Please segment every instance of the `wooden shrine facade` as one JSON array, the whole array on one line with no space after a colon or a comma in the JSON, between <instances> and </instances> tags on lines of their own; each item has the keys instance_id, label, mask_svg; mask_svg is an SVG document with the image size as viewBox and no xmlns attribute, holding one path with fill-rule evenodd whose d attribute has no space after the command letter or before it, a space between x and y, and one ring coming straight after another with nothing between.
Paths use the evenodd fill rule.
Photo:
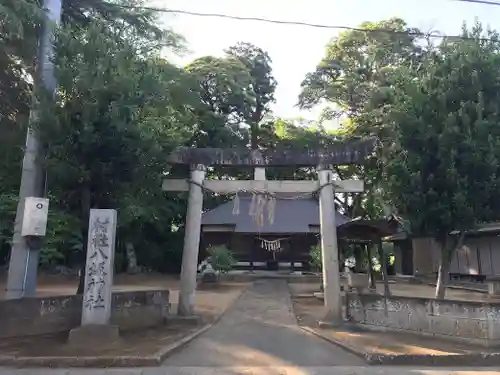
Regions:
<instances>
[{"instance_id":1,"label":"wooden shrine facade","mask_svg":"<svg viewBox=\"0 0 500 375\"><path fill-rule=\"evenodd\" d=\"M234 269L250 269L273 270L284 269L309 270L310 259L309 252L310 248L318 243L318 234L311 233L305 234L291 234L285 235L273 234L259 235L217 231L219 232L212 232L209 230L203 232L200 243L200 259L207 257L206 249L210 246L225 245L232 250L237 263ZM268 241L274 244L279 242L279 247L274 250L268 250L261 242Z\"/></svg>"},{"instance_id":2,"label":"wooden shrine facade","mask_svg":"<svg viewBox=\"0 0 500 375\"><path fill-rule=\"evenodd\" d=\"M265 221L264 225L259 228L248 213L251 197L240 197L240 212L237 216L233 214L233 202L231 201L204 213L202 217L202 233L200 243L200 259L204 259L207 254L206 249L211 246L225 245L232 251L238 263L236 268L243 269L296 269L308 270L310 261L310 250L312 246L318 245L320 237L319 206L317 199L313 198L306 198L294 200L282 199L276 199L275 218L272 223ZM336 223L337 227L347 223L350 219L336 212Z\"/></svg>"}]
</instances>

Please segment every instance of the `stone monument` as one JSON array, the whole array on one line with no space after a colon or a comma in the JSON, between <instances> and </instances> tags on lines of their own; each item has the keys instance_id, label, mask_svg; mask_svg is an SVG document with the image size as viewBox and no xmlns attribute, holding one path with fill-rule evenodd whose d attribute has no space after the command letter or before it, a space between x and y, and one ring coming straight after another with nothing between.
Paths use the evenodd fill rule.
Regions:
<instances>
[{"instance_id":1,"label":"stone monument","mask_svg":"<svg viewBox=\"0 0 500 375\"><path fill-rule=\"evenodd\" d=\"M69 344L83 344L91 341L95 342L112 341L116 340L119 335L118 326L110 324L112 300L113 273L117 216L116 209L94 209L90 211L85 278L85 286L82 301L82 313L81 326L70 331Z\"/></svg>"}]
</instances>

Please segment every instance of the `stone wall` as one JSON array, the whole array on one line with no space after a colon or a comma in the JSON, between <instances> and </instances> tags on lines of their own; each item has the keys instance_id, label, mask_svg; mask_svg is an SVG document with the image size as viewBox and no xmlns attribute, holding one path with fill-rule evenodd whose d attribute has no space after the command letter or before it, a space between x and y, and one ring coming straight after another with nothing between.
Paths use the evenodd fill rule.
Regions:
<instances>
[{"instance_id":1,"label":"stone wall","mask_svg":"<svg viewBox=\"0 0 500 375\"><path fill-rule=\"evenodd\" d=\"M34 335L47 334L67 331L80 325L81 319L82 299L81 295L42 297L0 301L0 338L16 337ZM112 302L112 312L111 321L123 330L141 328L161 324L165 321L169 305L169 290L153 290L151 291L117 292L113 293Z\"/></svg>"},{"instance_id":2,"label":"stone wall","mask_svg":"<svg viewBox=\"0 0 500 375\"><path fill-rule=\"evenodd\" d=\"M355 293L348 293L346 316L350 321L361 324L373 329L378 329L404 331L426 335L434 335L452 339L472 342L487 346L500 345L500 303L485 303L447 300L443 301L431 299L395 296L388 298L386 306L384 297L379 295L359 295Z\"/></svg>"}]
</instances>

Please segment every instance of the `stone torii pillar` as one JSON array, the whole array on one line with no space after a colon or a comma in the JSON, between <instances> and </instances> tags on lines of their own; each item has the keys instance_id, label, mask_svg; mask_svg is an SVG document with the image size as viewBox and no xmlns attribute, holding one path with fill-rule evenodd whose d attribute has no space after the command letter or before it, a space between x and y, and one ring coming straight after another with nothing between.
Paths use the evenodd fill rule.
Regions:
<instances>
[{"instance_id":1,"label":"stone torii pillar","mask_svg":"<svg viewBox=\"0 0 500 375\"><path fill-rule=\"evenodd\" d=\"M255 167L254 170L254 180L257 181L265 181L266 179L266 168L262 167ZM250 250L250 265L251 273L254 273L254 250L252 247ZM258 158L258 159L262 161L262 157L260 153L254 153L253 156Z\"/></svg>"},{"instance_id":2,"label":"stone torii pillar","mask_svg":"<svg viewBox=\"0 0 500 375\"><path fill-rule=\"evenodd\" d=\"M206 171L205 165L198 164L191 167L191 178L192 182L189 187L189 194L185 230L180 283L180 289L178 305L178 315L185 316L189 316L194 315L196 280L201 230L201 222L203 207L203 192L202 187Z\"/></svg>"},{"instance_id":3,"label":"stone torii pillar","mask_svg":"<svg viewBox=\"0 0 500 375\"><path fill-rule=\"evenodd\" d=\"M339 325L343 322L342 313L342 306L340 290L340 276L338 258L338 245L336 227L336 213L334 197L335 191L333 184L333 172L330 166L319 165L318 170L318 178L321 189L319 195L320 232L321 238L322 269L325 313L324 321L335 325Z\"/></svg>"}]
</instances>

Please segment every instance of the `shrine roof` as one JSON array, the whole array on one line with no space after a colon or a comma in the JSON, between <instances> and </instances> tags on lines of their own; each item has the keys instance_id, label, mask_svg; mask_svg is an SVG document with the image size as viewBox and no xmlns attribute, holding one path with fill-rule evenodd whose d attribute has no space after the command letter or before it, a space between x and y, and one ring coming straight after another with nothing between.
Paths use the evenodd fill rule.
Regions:
<instances>
[{"instance_id":1,"label":"shrine roof","mask_svg":"<svg viewBox=\"0 0 500 375\"><path fill-rule=\"evenodd\" d=\"M348 239L369 240L373 240L377 238L383 238L400 233L404 231L402 219L394 215L389 215L388 217L379 219L371 220L359 218L355 218L339 227L339 234L341 238Z\"/></svg>"},{"instance_id":2,"label":"shrine roof","mask_svg":"<svg viewBox=\"0 0 500 375\"><path fill-rule=\"evenodd\" d=\"M267 216L267 208L265 209L264 224L262 227L258 227L249 212L252 197L240 197L240 206L238 215L233 215L233 201L228 202L217 207L209 211L204 212L202 216L202 226L207 225L220 225L235 226L234 232L241 233L312 233L311 227L316 227L320 225L319 218L319 203L315 198L297 199L294 200L277 198L275 209L274 219L273 223L269 223ZM336 212L336 225L338 226L349 222L350 218Z\"/></svg>"}]
</instances>

